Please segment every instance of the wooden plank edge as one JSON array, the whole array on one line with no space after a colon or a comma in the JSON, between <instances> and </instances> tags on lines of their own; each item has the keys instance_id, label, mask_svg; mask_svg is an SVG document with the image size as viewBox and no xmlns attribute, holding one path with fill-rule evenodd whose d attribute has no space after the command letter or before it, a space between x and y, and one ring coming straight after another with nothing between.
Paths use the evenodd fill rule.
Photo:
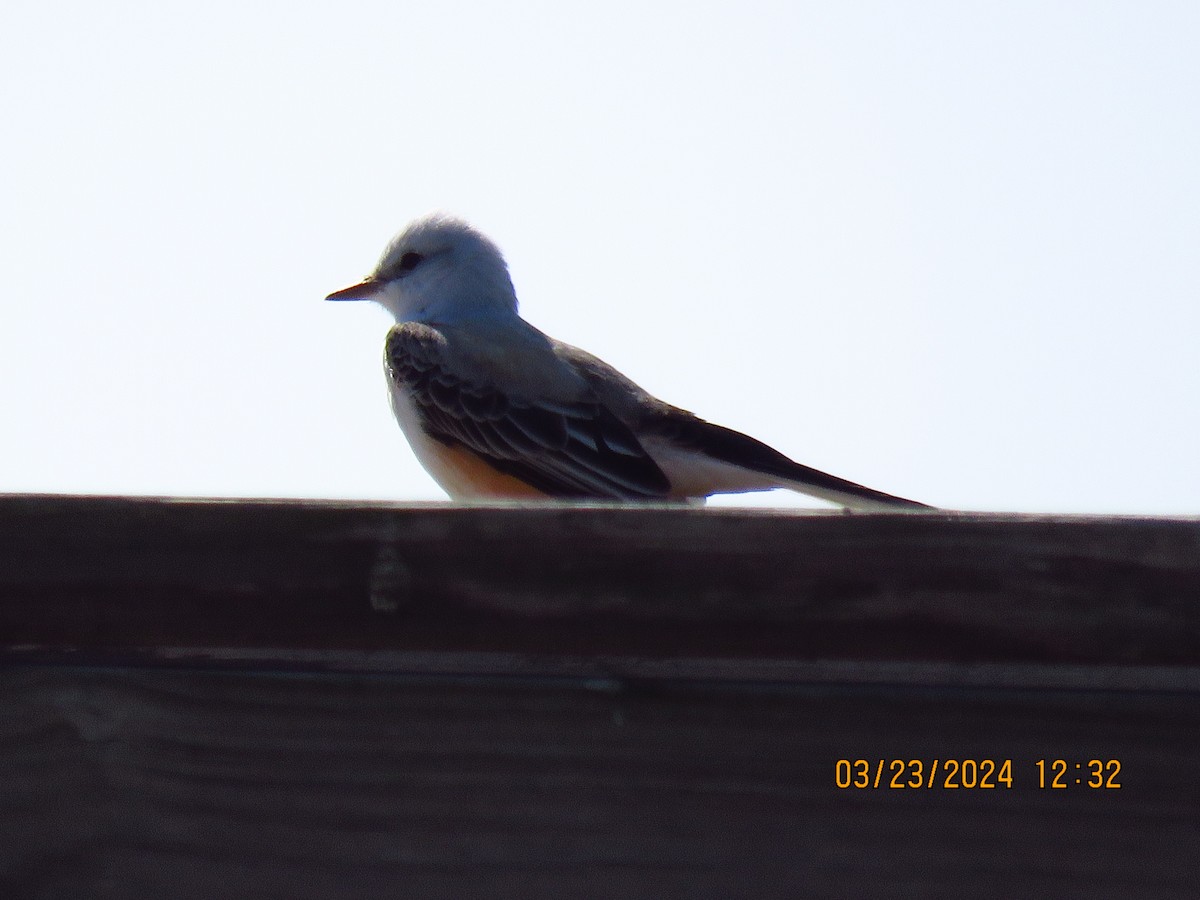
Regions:
<instances>
[{"instance_id":1,"label":"wooden plank edge","mask_svg":"<svg viewBox=\"0 0 1200 900\"><path fill-rule=\"evenodd\" d=\"M615 689L630 683L704 682L741 686L888 685L939 688L1200 692L1200 666L1112 665L922 661L893 661L684 658L667 659L601 655L586 656L512 654L500 652L374 651L269 647L201 647L115 648L99 653L92 649L30 645L7 648L3 664L61 667L162 668L308 673L387 675L436 678L517 678L570 680L588 688L607 684Z\"/></svg>"}]
</instances>

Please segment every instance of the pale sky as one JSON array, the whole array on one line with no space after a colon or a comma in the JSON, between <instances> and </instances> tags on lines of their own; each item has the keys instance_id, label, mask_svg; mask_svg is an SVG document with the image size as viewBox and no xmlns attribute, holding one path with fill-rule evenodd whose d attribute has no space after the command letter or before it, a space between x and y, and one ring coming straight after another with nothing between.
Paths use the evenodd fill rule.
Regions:
<instances>
[{"instance_id":1,"label":"pale sky","mask_svg":"<svg viewBox=\"0 0 1200 900\"><path fill-rule=\"evenodd\" d=\"M889 492L952 508L1041 512L1200 513L1200 4L1193 2L825 3L472 3L8 2L0 6L0 280L4 290L0 337L0 491L431 500L445 497L415 460L389 413L380 358L388 317L373 306L321 301L369 271L390 236L414 217L437 208L468 218L505 249L526 317L546 332L595 352L664 399L764 440L797 460Z\"/></svg>"}]
</instances>

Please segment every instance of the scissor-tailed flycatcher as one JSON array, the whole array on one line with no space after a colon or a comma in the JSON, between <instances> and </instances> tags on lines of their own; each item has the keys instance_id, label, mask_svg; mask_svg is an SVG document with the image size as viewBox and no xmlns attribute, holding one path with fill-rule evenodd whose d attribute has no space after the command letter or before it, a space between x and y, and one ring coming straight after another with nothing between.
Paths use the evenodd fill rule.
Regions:
<instances>
[{"instance_id":1,"label":"scissor-tailed flycatcher","mask_svg":"<svg viewBox=\"0 0 1200 900\"><path fill-rule=\"evenodd\" d=\"M747 435L710 423L653 397L597 357L544 335L519 317L517 298L502 254L491 241L462 221L436 214L416 221L391 241L374 271L361 283L329 295L328 300L372 300L390 311L397 322L386 337L385 362L394 414L422 464L453 499L560 497L637 501L702 498L712 494L786 488L848 507L871 510L928 509L924 504L889 495L802 465Z\"/></svg>"}]
</instances>

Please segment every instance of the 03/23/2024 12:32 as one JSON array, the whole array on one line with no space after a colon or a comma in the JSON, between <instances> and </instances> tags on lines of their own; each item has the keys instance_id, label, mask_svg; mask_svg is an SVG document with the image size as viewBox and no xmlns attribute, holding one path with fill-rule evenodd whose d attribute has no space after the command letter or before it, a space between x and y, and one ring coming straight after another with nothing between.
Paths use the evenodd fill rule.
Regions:
<instances>
[{"instance_id":1,"label":"03/23/2024 12:32","mask_svg":"<svg viewBox=\"0 0 1200 900\"><path fill-rule=\"evenodd\" d=\"M916 789L971 790L1008 789L1029 785L1041 790L1065 790L1071 788L1111 790L1120 788L1121 761L1114 759L1039 759L1024 767L1028 772L1028 779L1021 779L1019 763L1016 776L1012 759L859 759L838 759L835 764L835 786L839 789Z\"/></svg>"}]
</instances>

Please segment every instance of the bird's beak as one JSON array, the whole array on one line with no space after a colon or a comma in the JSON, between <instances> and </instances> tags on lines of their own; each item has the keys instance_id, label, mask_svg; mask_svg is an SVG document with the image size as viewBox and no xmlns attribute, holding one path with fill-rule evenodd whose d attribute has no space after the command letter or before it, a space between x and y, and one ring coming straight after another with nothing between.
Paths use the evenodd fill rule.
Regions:
<instances>
[{"instance_id":1,"label":"bird's beak","mask_svg":"<svg viewBox=\"0 0 1200 900\"><path fill-rule=\"evenodd\" d=\"M377 291L382 287L382 283L372 278L368 278L360 283L330 294L325 299L331 301L342 301L372 299Z\"/></svg>"}]
</instances>

